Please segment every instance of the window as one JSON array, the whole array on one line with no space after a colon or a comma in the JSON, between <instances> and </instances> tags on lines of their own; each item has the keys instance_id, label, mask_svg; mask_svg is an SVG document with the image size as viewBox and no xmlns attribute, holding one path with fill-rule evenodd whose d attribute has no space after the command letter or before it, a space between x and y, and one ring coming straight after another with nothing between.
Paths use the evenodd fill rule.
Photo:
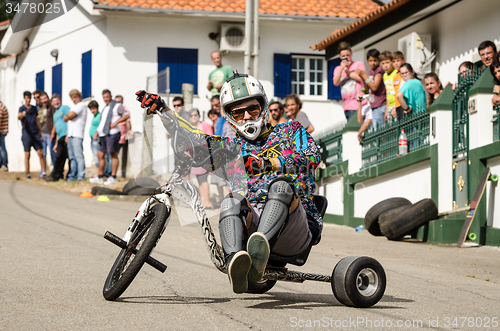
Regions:
<instances>
[{"instance_id":1,"label":"window","mask_svg":"<svg viewBox=\"0 0 500 331\"><path fill-rule=\"evenodd\" d=\"M324 100L328 99L341 100L340 87L333 86L333 69L341 62L337 59L326 62L322 56L299 55L289 54L274 54L274 73L275 97L285 97L292 93L298 94L302 98L312 100Z\"/></svg>"},{"instance_id":2,"label":"window","mask_svg":"<svg viewBox=\"0 0 500 331\"><path fill-rule=\"evenodd\" d=\"M168 48L162 48L158 47L158 73L169 67L170 72L169 89L172 94L182 94L182 83L189 83L194 85L194 94L197 94L198 82L198 49ZM166 93L166 84L160 81L160 76L159 74L158 89L158 93Z\"/></svg>"},{"instance_id":3,"label":"window","mask_svg":"<svg viewBox=\"0 0 500 331\"><path fill-rule=\"evenodd\" d=\"M44 71L42 71L36 74L36 89L41 90L39 91L43 91L45 90L44 85Z\"/></svg>"},{"instance_id":4,"label":"window","mask_svg":"<svg viewBox=\"0 0 500 331\"><path fill-rule=\"evenodd\" d=\"M91 96L92 78L92 71L91 73L92 65L92 52L91 50L87 52L82 54L82 91L81 91L83 99L87 98Z\"/></svg>"},{"instance_id":5,"label":"window","mask_svg":"<svg viewBox=\"0 0 500 331\"><path fill-rule=\"evenodd\" d=\"M55 65L57 66L52 67L52 94L56 93L60 95L62 95L62 64Z\"/></svg>"}]
</instances>

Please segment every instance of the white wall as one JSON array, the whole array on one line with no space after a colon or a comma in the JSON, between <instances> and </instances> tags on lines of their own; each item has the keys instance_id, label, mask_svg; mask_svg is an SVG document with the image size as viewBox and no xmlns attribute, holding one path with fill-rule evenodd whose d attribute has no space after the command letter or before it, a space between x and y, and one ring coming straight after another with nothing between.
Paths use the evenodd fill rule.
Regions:
<instances>
[{"instance_id":1,"label":"white wall","mask_svg":"<svg viewBox=\"0 0 500 331\"><path fill-rule=\"evenodd\" d=\"M431 198L431 176L430 161L424 161L402 169L397 171L358 183L354 185L354 216L364 218L367 211L375 204L383 200L394 197L403 197L414 203L426 198ZM377 171L376 167L365 170L371 172L372 175ZM360 172L361 177L364 172Z\"/></svg>"},{"instance_id":2,"label":"white wall","mask_svg":"<svg viewBox=\"0 0 500 331\"><path fill-rule=\"evenodd\" d=\"M494 182L488 181L484 195L487 201L487 225L497 228L500 228L500 194L498 191L499 182ZM500 157L497 157L489 160L488 159L487 166L491 168L491 174L500 175Z\"/></svg>"}]
</instances>

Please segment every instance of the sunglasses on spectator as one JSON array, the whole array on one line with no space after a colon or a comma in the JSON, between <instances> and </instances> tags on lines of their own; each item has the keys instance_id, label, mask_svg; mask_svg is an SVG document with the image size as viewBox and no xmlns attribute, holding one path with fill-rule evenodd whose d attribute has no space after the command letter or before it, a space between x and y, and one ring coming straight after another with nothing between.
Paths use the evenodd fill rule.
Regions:
<instances>
[{"instance_id":1,"label":"sunglasses on spectator","mask_svg":"<svg viewBox=\"0 0 500 331\"><path fill-rule=\"evenodd\" d=\"M252 117L258 116L260 113L261 109L260 105L256 104L248 107L234 110L229 113L232 118L236 121L242 120L244 117L245 112L246 112Z\"/></svg>"},{"instance_id":2,"label":"sunglasses on spectator","mask_svg":"<svg viewBox=\"0 0 500 331\"><path fill-rule=\"evenodd\" d=\"M181 104L174 104L173 107L175 108L184 106Z\"/></svg>"},{"instance_id":3,"label":"sunglasses on spectator","mask_svg":"<svg viewBox=\"0 0 500 331\"><path fill-rule=\"evenodd\" d=\"M190 117L199 117L199 115L197 114L191 114Z\"/></svg>"},{"instance_id":4,"label":"sunglasses on spectator","mask_svg":"<svg viewBox=\"0 0 500 331\"><path fill-rule=\"evenodd\" d=\"M274 108L276 109L269 109L270 112L276 112L274 111L279 112L279 108Z\"/></svg>"}]
</instances>

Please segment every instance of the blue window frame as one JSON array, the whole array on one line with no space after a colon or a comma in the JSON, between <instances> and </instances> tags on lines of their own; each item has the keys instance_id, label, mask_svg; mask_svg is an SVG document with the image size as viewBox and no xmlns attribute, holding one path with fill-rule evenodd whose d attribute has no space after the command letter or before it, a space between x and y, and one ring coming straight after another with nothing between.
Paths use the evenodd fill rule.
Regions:
<instances>
[{"instance_id":1,"label":"blue window frame","mask_svg":"<svg viewBox=\"0 0 500 331\"><path fill-rule=\"evenodd\" d=\"M175 94L182 94L182 83L189 83L194 85L194 94L197 94L198 82L198 49L172 48L164 48L158 47L158 71L159 73L168 67L170 68L170 93ZM159 79L158 84L158 93L166 93L166 84Z\"/></svg>"},{"instance_id":2,"label":"blue window frame","mask_svg":"<svg viewBox=\"0 0 500 331\"><path fill-rule=\"evenodd\" d=\"M56 94L62 95L62 64L58 64L58 65L52 67L52 94L58 93Z\"/></svg>"},{"instance_id":3,"label":"blue window frame","mask_svg":"<svg viewBox=\"0 0 500 331\"><path fill-rule=\"evenodd\" d=\"M43 71L36 73L36 89L40 90L41 91L45 91L44 80L44 71Z\"/></svg>"},{"instance_id":4,"label":"blue window frame","mask_svg":"<svg viewBox=\"0 0 500 331\"><path fill-rule=\"evenodd\" d=\"M82 90L81 92L84 99L91 96L92 86L92 52L90 49L90 51L83 53L81 63L82 61Z\"/></svg>"},{"instance_id":5,"label":"blue window frame","mask_svg":"<svg viewBox=\"0 0 500 331\"><path fill-rule=\"evenodd\" d=\"M320 57L306 54L284 54L274 53L274 96L283 98L292 93L296 93L300 96L315 97L324 97L333 100L341 100L340 86L333 86L333 74L334 68L340 64L340 59L329 60L325 68ZM323 85L326 80L327 90L324 89ZM327 75L325 80L324 75Z\"/></svg>"}]
</instances>

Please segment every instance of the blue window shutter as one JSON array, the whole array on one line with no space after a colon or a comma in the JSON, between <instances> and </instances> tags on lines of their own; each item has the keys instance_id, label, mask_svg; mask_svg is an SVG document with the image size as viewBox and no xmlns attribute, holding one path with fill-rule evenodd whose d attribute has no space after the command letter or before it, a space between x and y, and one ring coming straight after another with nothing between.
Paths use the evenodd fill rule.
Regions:
<instances>
[{"instance_id":1,"label":"blue window shutter","mask_svg":"<svg viewBox=\"0 0 500 331\"><path fill-rule=\"evenodd\" d=\"M335 67L339 66L341 61L339 57L334 59L328 61L328 75L327 79L328 85L328 99L333 100L342 100L341 91L341 90L340 86L335 86L333 83L333 76L335 68Z\"/></svg>"},{"instance_id":2,"label":"blue window shutter","mask_svg":"<svg viewBox=\"0 0 500 331\"><path fill-rule=\"evenodd\" d=\"M56 94L62 95L62 64L55 65L57 66L52 67L52 94L58 93Z\"/></svg>"},{"instance_id":3,"label":"blue window shutter","mask_svg":"<svg viewBox=\"0 0 500 331\"><path fill-rule=\"evenodd\" d=\"M182 94L182 83L189 83L194 85L194 94L198 94L197 88L198 86L198 49L166 48L162 48L158 47L158 72L160 72L168 67L170 68L170 93L175 94ZM159 79L158 84L158 93L166 93L166 88L165 83Z\"/></svg>"},{"instance_id":4,"label":"blue window shutter","mask_svg":"<svg viewBox=\"0 0 500 331\"><path fill-rule=\"evenodd\" d=\"M41 90L39 91L43 91L45 90L44 85L44 71L42 71L36 74L36 89Z\"/></svg>"},{"instance_id":5,"label":"blue window shutter","mask_svg":"<svg viewBox=\"0 0 500 331\"><path fill-rule=\"evenodd\" d=\"M285 97L291 93L291 54L284 54L274 53L274 95L281 98Z\"/></svg>"},{"instance_id":6,"label":"blue window shutter","mask_svg":"<svg viewBox=\"0 0 500 331\"><path fill-rule=\"evenodd\" d=\"M86 98L91 96L92 80L92 52L91 50L87 52L82 54L82 93L82 98Z\"/></svg>"}]
</instances>

